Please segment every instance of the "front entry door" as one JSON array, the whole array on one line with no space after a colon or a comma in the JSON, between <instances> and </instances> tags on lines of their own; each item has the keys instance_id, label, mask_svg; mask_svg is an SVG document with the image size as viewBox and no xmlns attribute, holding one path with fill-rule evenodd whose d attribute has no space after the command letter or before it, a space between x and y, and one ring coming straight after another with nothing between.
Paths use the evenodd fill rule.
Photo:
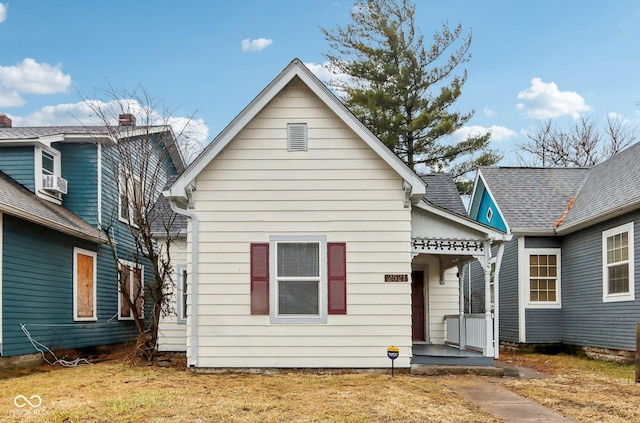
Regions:
<instances>
[{"instance_id":1,"label":"front entry door","mask_svg":"<svg viewBox=\"0 0 640 423\"><path fill-rule=\"evenodd\" d=\"M412 337L413 341L425 341L425 309L424 286L424 271L414 271L412 274Z\"/></svg>"}]
</instances>

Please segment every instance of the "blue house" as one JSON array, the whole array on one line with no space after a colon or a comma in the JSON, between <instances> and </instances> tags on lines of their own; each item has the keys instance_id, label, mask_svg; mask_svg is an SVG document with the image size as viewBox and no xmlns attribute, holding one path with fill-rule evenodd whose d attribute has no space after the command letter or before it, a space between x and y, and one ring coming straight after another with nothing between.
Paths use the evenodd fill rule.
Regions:
<instances>
[{"instance_id":1,"label":"blue house","mask_svg":"<svg viewBox=\"0 0 640 423\"><path fill-rule=\"evenodd\" d=\"M161 170L154 178L165 179L158 182L160 189L169 175L182 171L184 166L170 128L164 126L137 128L132 115L122 115L119 127L13 127L7 115L0 115L0 356L5 357L37 353L28 336L54 350L75 349L121 343L135 339L137 332L132 313L122 296L139 292L151 276L144 263L136 259L129 227L132 223L128 197L136 188L123 191L122 187L139 181L123 183L119 170L119 157L114 146L118 143L136 143L145 135L165 140L159 149L168 152L162 157ZM106 229L114 240L120 269L130 283L129 291L120 293L115 260L105 237Z\"/></svg>"},{"instance_id":2,"label":"blue house","mask_svg":"<svg viewBox=\"0 0 640 423\"><path fill-rule=\"evenodd\" d=\"M499 337L503 344L552 344L575 347L594 357L625 361L632 358L636 347L636 325L640 320L640 287L638 281L640 252L640 144L636 144L598 165L590 168L515 168L495 167L481 168L478 172L469 211L470 217L480 222L511 233L514 238L505 245L504 257L498 272L500 282L498 307L500 320ZM477 270L469 266L466 270L468 308L481 307L482 299Z\"/></svg>"}]
</instances>

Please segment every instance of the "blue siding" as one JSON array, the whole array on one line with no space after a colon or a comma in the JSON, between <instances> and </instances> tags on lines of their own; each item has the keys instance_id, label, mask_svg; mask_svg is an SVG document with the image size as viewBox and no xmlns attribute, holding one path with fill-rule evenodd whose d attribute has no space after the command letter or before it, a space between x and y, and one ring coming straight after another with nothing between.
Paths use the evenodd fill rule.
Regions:
<instances>
[{"instance_id":1,"label":"blue siding","mask_svg":"<svg viewBox=\"0 0 640 423\"><path fill-rule=\"evenodd\" d=\"M500 340L515 343L519 342L519 315L518 310L519 306L518 293L518 241L516 236L513 239L505 244L504 252L499 277L499 307L500 329Z\"/></svg>"},{"instance_id":2,"label":"blue siding","mask_svg":"<svg viewBox=\"0 0 640 423\"><path fill-rule=\"evenodd\" d=\"M5 215L3 227L3 282L2 286L3 316L3 356L36 353L34 349L19 327L24 324L35 339L53 349L77 348L125 342L134 339L137 333L133 322L120 322L112 318L117 312L118 295L115 269L108 250L105 246L99 246L64 235L49 229ZM73 250L75 246L95 251L99 248L98 263L97 300L98 322L73 322Z\"/></svg>"},{"instance_id":3,"label":"blue siding","mask_svg":"<svg viewBox=\"0 0 640 423\"><path fill-rule=\"evenodd\" d=\"M530 308L525 310L526 334L526 343L542 344L555 343L563 343L562 309L534 309Z\"/></svg>"},{"instance_id":4,"label":"blue siding","mask_svg":"<svg viewBox=\"0 0 640 423\"><path fill-rule=\"evenodd\" d=\"M518 342L519 319L518 308L517 251L518 247L516 237L507 243L506 242L499 277L499 297L500 341ZM480 264L477 260L473 260L465 268L464 281L465 313L484 313L484 295L485 289L484 274ZM471 310L468 306L469 292L469 271L471 275ZM494 247L492 253L494 257L498 249Z\"/></svg>"},{"instance_id":5,"label":"blue siding","mask_svg":"<svg viewBox=\"0 0 640 423\"><path fill-rule=\"evenodd\" d=\"M564 237L562 247L563 260L562 273L563 329L565 343L580 346L590 346L635 351L636 324L640 321L640 213L636 212L606 222ZM635 285L635 301L603 303L602 253L602 231L630 222L634 221Z\"/></svg>"},{"instance_id":6,"label":"blue siding","mask_svg":"<svg viewBox=\"0 0 640 423\"><path fill-rule=\"evenodd\" d=\"M23 185L33 192L35 192L35 184L34 169L35 165L34 158L34 146L27 146L25 147L0 147L0 170L8 175L19 183Z\"/></svg>"},{"instance_id":7,"label":"blue siding","mask_svg":"<svg viewBox=\"0 0 640 423\"><path fill-rule=\"evenodd\" d=\"M98 186L97 144L72 144L58 143L55 147L61 151L61 159L62 177L68 180L68 193L63 196L63 206L72 211L94 226L97 224Z\"/></svg>"},{"instance_id":8,"label":"blue siding","mask_svg":"<svg viewBox=\"0 0 640 423\"><path fill-rule=\"evenodd\" d=\"M491 198L488 192L483 188L481 198L479 204L477 215L471 217L479 222L495 228L503 232L507 232L506 224L499 212L498 208ZM492 212L492 216L491 221L486 217L490 208Z\"/></svg>"}]
</instances>

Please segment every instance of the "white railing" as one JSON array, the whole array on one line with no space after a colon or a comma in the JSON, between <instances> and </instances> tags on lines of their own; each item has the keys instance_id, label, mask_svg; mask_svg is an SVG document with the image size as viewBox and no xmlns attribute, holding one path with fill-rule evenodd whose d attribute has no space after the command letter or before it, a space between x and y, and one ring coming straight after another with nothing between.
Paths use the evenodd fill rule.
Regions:
<instances>
[{"instance_id":1,"label":"white railing","mask_svg":"<svg viewBox=\"0 0 640 423\"><path fill-rule=\"evenodd\" d=\"M465 329L465 340L464 344L466 348L482 351L486 348L487 344L486 322L484 314L469 314L464 315ZM445 315L446 335L445 340L448 344L460 346L460 336L459 315Z\"/></svg>"}]
</instances>

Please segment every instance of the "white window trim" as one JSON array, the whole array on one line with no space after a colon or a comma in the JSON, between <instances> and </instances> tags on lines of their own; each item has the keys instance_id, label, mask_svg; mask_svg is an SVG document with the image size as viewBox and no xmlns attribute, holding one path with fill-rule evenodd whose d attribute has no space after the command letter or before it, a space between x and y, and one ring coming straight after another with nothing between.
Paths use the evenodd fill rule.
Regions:
<instances>
[{"instance_id":1,"label":"white window trim","mask_svg":"<svg viewBox=\"0 0 640 423\"><path fill-rule=\"evenodd\" d=\"M123 180L126 179L123 171L119 169L118 176L118 215L119 221L131 226L136 227L138 226L132 221L132 217L134 209L132 207L128 207L129 211L129 215L128 218L122 215L122 188ZM140 178L135 175L132 175L133 181L124 181L128 186L126 191L129 195L128 198L132 194L135 187L136 182L141 184Z\"/></svg>"},{"instance_id":2,"label":"white window trim","mask_svg":"<svg viewBox=\"0 0 640 423\"><path fill-rule=\"evenodd\" d=\"M328 306L328 290L327 267L327 240L326 236L271 236L269 240L270 268L270 281L273 282L269 284L270 318L271 323L279 324L298 323L306 324L310 323L321 324L327 324ZM320 273L319 294L319 311L318 315L298 315L292 316L288 315L282 316L278 314L278 280L276 272L277 254L277 243L280 242L318 242L320 249L320 256L319 269Z\"/></svg>"},{"instance_id":3,"label":"white window trim","mask_svg":"<svg viewBox=\"0 0 640 423\"><path fill-rule=\"evenodd\" d=\"M635 264L634 241L634 222L631 222L606 230L602 232L602 274L603 302L610 302L635 301L635 277L634 270ZM607 255L607 238L624 232L628 232L628 256L629 258L627 262L629 267L629 293L624 293L608 294L608 288L609 282L608 278ZM618 262L619 265L624 262Z\"/></svg>"},{"instance_id":4,"label":"white window trim","mask_svg":"<svg viewBox=\"0 0 640 423\"><path fill-rule=\"evenodd\" d=\"M73 311L74 321L97 321L97 253L92 251L86 250L81 248L75 247L73 253ZM93 257L93 317L78 317L78 305L77 303L78 295L77 264L78 253L79 254Z\"/></svg>"},{"instance_id":5,"label":"white window trim","mask_svg":"<svg viewBox=\"0 0 640 423\"><path fill-rule=\"evenodd\" d=\"M557 309L562 308L561 297L561 248L524 248L524 254L523 265L526 294L526 308L547 309ZM529 259L530 255L556 255L557 276L556 281L556 301L531 301L530 296L530 274Z\"/></svg>"},{"instance_id":6,"label":"white window trim","mask_svg":"<svg viewBox=\"0 0 640 423\"><path fill-rule=\"evenodd\" d=\"M487 211L486 216L488 222L491 223L494 213L491 207L488 207Z\"/></svg>"},{"instance_id":7,"label":"white window trim","mask_svg":"<svg viewBox=\"0 0 640 423\"><path fill-rule=\"evenodd\" d=\"M42 161L42 153L45 152L53 156L54 160L54 175L61 177L61 153L57 150L42 146L34 146L34 165L35 187L36 196L58 204L62 204L62 198L61 194L43 190L43 177L44 177Z\"/></svg>"},{"instance_id":8,"label":"white window trim","mask_svg":"<svg viewBox=\"0 0 640 423\"><path fill-rule=\"evenodd\" d=\"M184 295L188 293L188 285L187 287L188 280L187 267L184 263L176 267L177 277L176 276L177 284L177 305L176 309L177 315L177 324L187 324L187 316L185 315L184 304Z\"/></svg>"},{"instance_id":9,"label":"white window trim","mask_svg":"<svg viewBox=\"0 0 640 423\"><path fill-rule=\"evenodd\" d=\"M141 271L140 279L141 286L141 290L140 295L144 297L144 289L145 285L144 272L144 266L130 261L119 260L120 266L125 266L131 273L134 268L139 268ZM130 313L129 317L124 317L120 315L122 304L122 294L120 290L120 284L117 280L118 290L118 308L117 310L118 320L134 320L132 311L130 309ZM130 298L133 302L134 285L135 281L131 274L129 280L130 284L129 289ZM142 307L142 316L139 317L144 318L144 301Z\"/></svg>"}]
</instances>

